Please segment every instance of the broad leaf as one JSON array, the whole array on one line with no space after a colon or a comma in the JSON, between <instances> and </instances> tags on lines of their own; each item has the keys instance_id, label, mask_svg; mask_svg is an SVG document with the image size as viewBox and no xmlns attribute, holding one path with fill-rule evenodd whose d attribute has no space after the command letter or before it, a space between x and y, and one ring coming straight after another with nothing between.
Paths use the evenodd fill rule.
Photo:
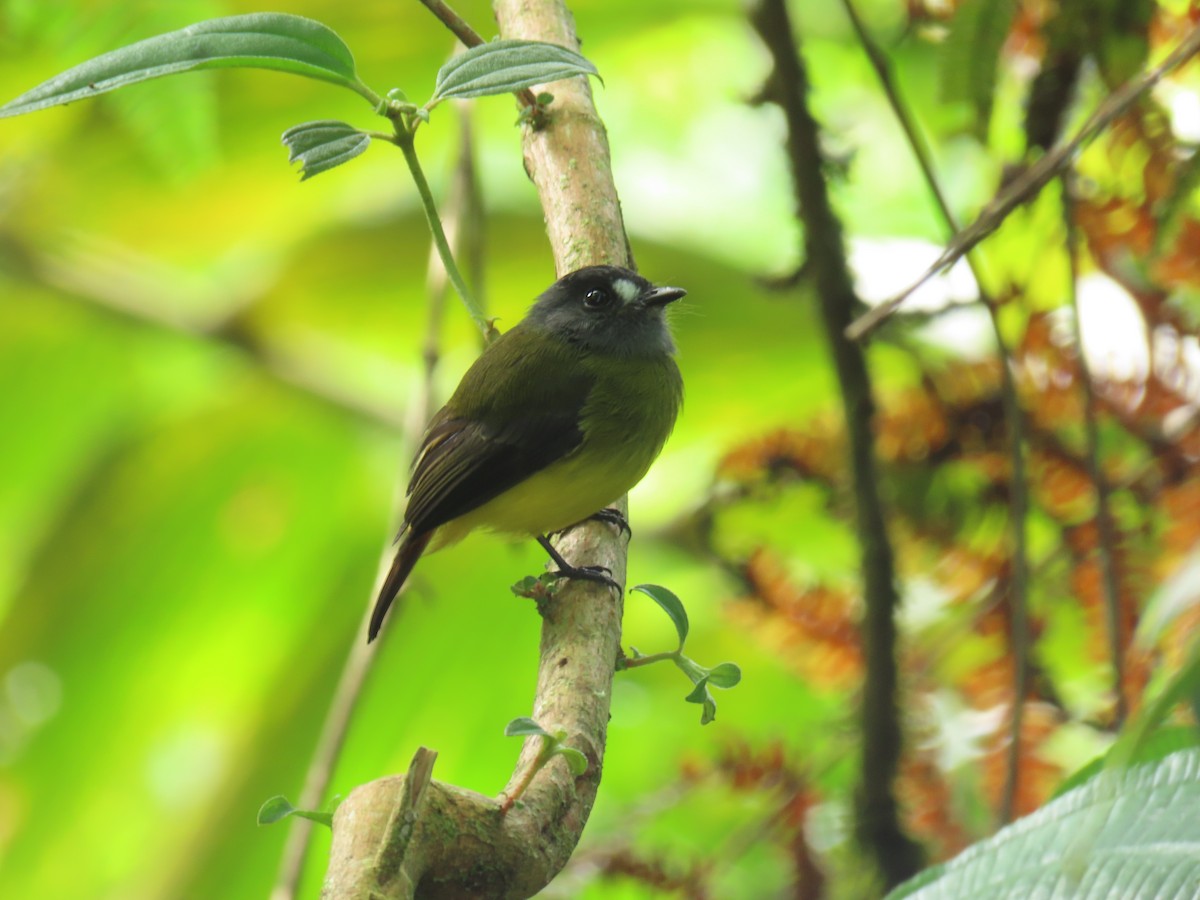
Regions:
<instances>
[{"instance_id":1,"label":"broad leaf","mask_svg":"<svg viewBox=\"0 0 1200 900\"><path fill-rule=\"evenodd\" d=\"M1187 749L1200 749L1200 731L1190 726L1171 726L1155 732L1144 739L1136 748L1133 759L1126 761L1126 764L1138 764L1156 761L1176 751ZM1101 774L1112 761L1115 746L1107 753L1096 758L1066 778L1055 790L1053 797L1061 796L1082 785Z\"/></svg>"},{"instance_id":2,"label":"broad leaf","mask_svg":"<svg viewBox=\"0 0 1200 900\"><path fill-rule=\"evenodd\" d=\"M358 79L352 54L336 33L315 20L279 13L256 13L204 21L180 30L156 36L94 58L60 74L0 107L0 117L14 116L95 96L124 86L185 71L225 67L263 68L293 73L348 87L375 103L379 99Z\"/></svg>"},{"instance_id":3,"label":"broad leaf","mask_svg":"<svg viewBox=\"0 0 1200 900\"><path fill-rule=\"evenodd\" d=\"M922 873L888 895L888 900L961 900L998 900L1002 898L1069 897L1073 900L1109 900L1120 897L1191 897L1200 879L1200 750L1179 751L1155 762L1095 778L968 849L949 862Z\"/></svg>"},{"instance_id":4,"label":"broad leaf","mask_svg":"<svg viewBox=\"0 0 1200 900\"><path fill-rule=\"evenodd\" d=\"M680 600L674 593L662 586L649 584L636 585L632 590L640 592L650 597L666 612L675 626L678 635L681 649L689 632L689 623L685 608Z\"/></svg>"},{"instance_id":5,"label":"broad leaf","mask_svg":"<svg viewBox=\"0 0 1200 900\"><path fill-rule=\"evenodd\" d=\"M323 120L300 124L283 133L282 141L289 149L289 162L300 162L302 169L302 181L345 163L363 153L371 142L371 136L343 122L332 120Z\"/></svg>"},{"instance_id":6,"label":"broad leaf","mask_svg":"<svg viewBox=\"0 0 1200 900\"><path fill-rule=\"evenodd\" d=\"M578 75L598 75L596 68L586 58L573 51L550 43L513 40L498 40L477 46L452 58L439 70L433 95L425 107L430 107L444 100L452 98L469 98L508 93L539 84L546 84Z\"/></svg>"}]
</instances>

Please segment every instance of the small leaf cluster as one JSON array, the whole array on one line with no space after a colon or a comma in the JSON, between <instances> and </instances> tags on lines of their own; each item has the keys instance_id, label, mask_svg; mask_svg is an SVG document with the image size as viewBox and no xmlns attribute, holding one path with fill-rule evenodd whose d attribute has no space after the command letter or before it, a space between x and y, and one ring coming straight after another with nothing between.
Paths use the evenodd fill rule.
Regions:
<instances>
[{"instance_id":1,"label":"small leaf cluster","mask_svg":"<svg viewBox=\"0 0 1200 900\"><path fill-rule=\"evenodd\" d=\"M635 648L631 646L631 655L618 661L617 670L631 668L669 659L692 680L694 687L684 700L702 706L701 724L707 724L715 720L716 704L710 687L726 689L736 686L741 681L741 669L733 662L725 662L711 668L704 667L682 653L690 627L686 611L681 601L673 592L659 585L641 584L632 589L650 597L661 607L674 624L679 640L678 648L673 651L644 656Z\"/></svg>"},{"instance_id":2,"label":"small leaf cluster","mask_svg":"<svg viewBox=\"0 0 1200 900\"><path fill-rule=\"evenodd\" d=\"M556 572L547 572L538 576L528 575L523 577L522 580L510 586L510 590L516 596L534 600L540 613L545 613L545 605L557 592L563 583L561 578Z\"/></svg>"},{"instance_id":3,"label":"small leaf cluster","mask_svg":"<svg viewBox=\"0 0 1200 900\"><path fill-rule=\"evenodd\" d=\"M588 766L587 758L582 752L563 743L567 736L566 731L560 729L551 734L532 718L520 717L509 722L504 731L505 736L515 736L522 737L537 736L542 738L542 746L533 768L534 774L556 756L560 756L565 760L572 775L578 777L586 773Z\"/></svg>"}]
</instances>

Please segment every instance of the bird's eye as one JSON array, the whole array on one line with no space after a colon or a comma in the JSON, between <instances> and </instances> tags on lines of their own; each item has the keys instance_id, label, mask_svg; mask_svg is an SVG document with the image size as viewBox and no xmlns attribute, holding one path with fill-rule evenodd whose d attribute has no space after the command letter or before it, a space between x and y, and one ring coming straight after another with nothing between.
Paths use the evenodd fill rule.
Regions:
<instances>
[{"instance_id":1,"label":"bird's eye","mask_svg":"<svg viewBox=\"0 0 1200 900\"><path fill-rule=\"evenodd\" d=\"M598 289L592 289L584 296L584 302L585 306L591 309L598 309L607 305L610 300L610 295L606 291Z\"/></svg>"}]
</instances>

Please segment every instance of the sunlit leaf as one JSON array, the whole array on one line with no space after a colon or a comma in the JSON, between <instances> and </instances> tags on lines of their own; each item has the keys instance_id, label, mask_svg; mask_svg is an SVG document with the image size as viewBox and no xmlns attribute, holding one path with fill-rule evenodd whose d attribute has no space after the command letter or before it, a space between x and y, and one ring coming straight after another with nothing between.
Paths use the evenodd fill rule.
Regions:
<instances>
[{"instance_id":1,"label":"sunlit leaf","mask_svg":"<svg viewBox=\"0 0 1200 900\"><path fill-rule=\"evenodd\" d=\"M977 900L1055 895L1088 898L1191 896L1188 886L1200 883L1200 750L1177 751L1160 761L1128 769L1115 780L1095 778L973 846L948 863L928 870L890 893L887 900L957 900L968 897Z\"/></svg>"},{"instance_id":2,"label":"sunlit leaf","mask_svg":"<svg viewBox=\"0 0 1200 900\"><path fill-rule=\"evenodd\" d=\"M260 68L288 72L345 86L371 99L373 94L357 77L353 56L340 37L326 26L311 19L279 13L257 13L209 20L147 39L95 57L60 74L0 107L0 117L14 116L95 96L121 87L185 71L226 67Z\"/></svg>"}]
</instances>

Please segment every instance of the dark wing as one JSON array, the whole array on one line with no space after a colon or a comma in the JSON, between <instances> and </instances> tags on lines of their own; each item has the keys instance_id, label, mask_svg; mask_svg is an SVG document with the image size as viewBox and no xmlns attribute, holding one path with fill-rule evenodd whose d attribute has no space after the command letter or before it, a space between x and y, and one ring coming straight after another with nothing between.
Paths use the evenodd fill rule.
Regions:
<instances>
[{"instance_id":1,"label":"dark wing","mask_svg":"<svg viewBox=\"0 0 1200 900\"><path fill-rule=\"evenodd\" d=\"M581 369L568 345L536 333L523 332L522 355L516 356L510 350L514 338L523 331L520 325L501 337L467 372L451 400L431 421L414 464L405 521L415 534L429 531L478 507L578 448L584 437L579 427L580 414L593 385L593 378Z\"/></svg>"}]
</instances>

